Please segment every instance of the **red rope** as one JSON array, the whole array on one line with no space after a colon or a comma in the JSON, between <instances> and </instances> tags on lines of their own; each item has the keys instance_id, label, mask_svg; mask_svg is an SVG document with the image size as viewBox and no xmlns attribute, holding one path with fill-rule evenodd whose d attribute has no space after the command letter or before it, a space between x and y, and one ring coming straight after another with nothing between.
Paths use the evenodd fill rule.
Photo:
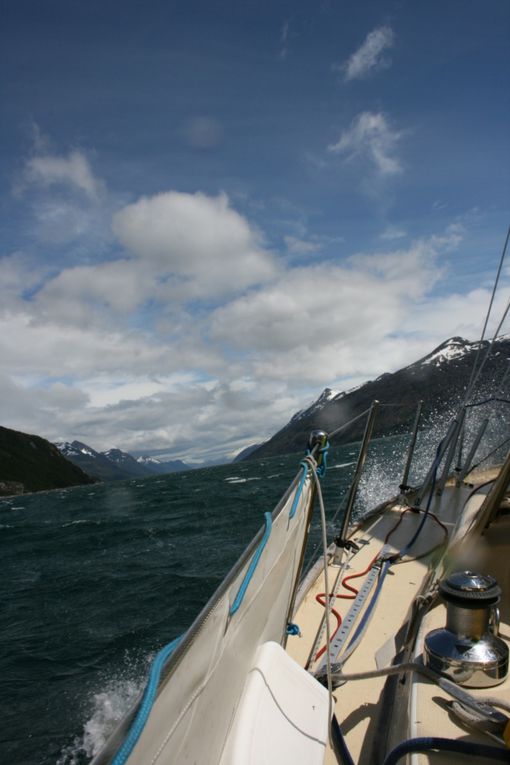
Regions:
<instances>
[{"instance_id":1,"label":"red rope","mask_svg":"<svg viewBox=\"0 0 510 765\"><path fill-rule=\"evenodd\" d=\"M359 592L359 590L352 586L346 583L350 580L364 576L369 572L380 555L383 548L382 547L364 570L360 572L346 576L341 582L341 586L352 594L340 594L336 595L332 594L328 597L331 599L339 598L340 599L355 599ZM389 531L384 539L383 546L387 544L390 538L402 521L405 514L410 511L417 512L409 507L402 511L398 520ZM342 623L342 617L333 607L330 612L335 616L337 623L335 628L330 637L330 643L335 636ZM320 593L316 595L316 601L321 605L326 608L326 593ZM432 513L430 513L431 517L442 527L446 534L449 534L445 525ZM324 645L315 656L314 661L318 660L326 650L327 645Z\"/></svg>"}]
</instances>

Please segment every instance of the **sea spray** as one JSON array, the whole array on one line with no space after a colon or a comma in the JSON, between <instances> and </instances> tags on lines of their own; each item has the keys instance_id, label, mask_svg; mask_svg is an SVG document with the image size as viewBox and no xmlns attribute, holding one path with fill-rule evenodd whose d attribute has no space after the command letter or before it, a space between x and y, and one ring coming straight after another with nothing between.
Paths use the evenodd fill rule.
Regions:
<instances>
[{"instance_id":1,"label":"sea spray","mask_svg":"<svg viewBox=\"0 0 510 765\"><path fill-rule=\"evenodd\" d=\"M103 691L93 694L91 715L84 724L82 734L75 737L72 743L64 747L55 765L82 765L100 752L122 718L134 704L141 693L144 686L145 679L143 674L140 679L117 680L111 681Z\"/></svg>"}]
</instances>

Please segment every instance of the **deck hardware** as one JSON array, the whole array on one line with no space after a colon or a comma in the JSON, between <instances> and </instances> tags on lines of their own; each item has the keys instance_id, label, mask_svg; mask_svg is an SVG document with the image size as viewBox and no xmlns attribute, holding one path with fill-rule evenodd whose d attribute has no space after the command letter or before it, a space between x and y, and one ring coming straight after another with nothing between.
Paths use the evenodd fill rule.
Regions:
<instances>
[{"instance_id":1,"label":"deck hardware","mask_svg":"<svg viewBox=\"0 0 510 765\"><path fill-rule=\"evenodd\" d=\"M500 597L501 590L494 577L463 570L452 574L440 584L440 593L447 606L447 619L445 628L432 630L425 638L424 651L424 663L430 668L462 686L478 688L490 687L504 681L508 672L509 651L505 643L497 635L499 618L496 607Z\"/></svg>"},{"instance_id":2,"label":"deck hardware","mask_svg":"<svg viewBox=\"0 0 510 765\"><path fill-rule=\"evenodd\" d=\"M417 438L418 431L421 415L423 405L423 401L419 400L417 407L410 444L409 445L407 457L401 484L399 488L402 494L408 493L411 488L408 484L409 474Z\"/></svg>"},{"instance_id":3,"label":"deck hardware","mask_svg":"<svg viewBox=\"0 0 510 765\"><path fill-rule=\"evenodd\" d=\"M372 567L368 573L341 626L334 638L330 643L329 652L331 662L337 662L341 651L349 636L361 612L363 607L371 592L380 572L381 559L386 551L386 545L382 552L381 556ZM320 674L326 663L326 659L324 658L315 674Z\"/></svg>"}]
</instances>

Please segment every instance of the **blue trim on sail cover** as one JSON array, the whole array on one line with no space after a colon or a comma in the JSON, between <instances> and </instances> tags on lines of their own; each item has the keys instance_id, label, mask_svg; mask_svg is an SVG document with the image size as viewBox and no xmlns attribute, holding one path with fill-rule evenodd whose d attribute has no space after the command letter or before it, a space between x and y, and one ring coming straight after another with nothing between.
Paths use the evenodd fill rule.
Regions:
<instances>
[{"instance_id":1,"label":"blue trim on sail cover","mask_svg":"<svg viewBox=\"0 0 510 765\"><path fill-rule=\"evenodd\" d=\"M162 648L155 657L151 667L148 681L136 716L123 743L111 763L111 765L124 765L129 757L141 734L151 711L155 698L160 679L161 673L165 663L170 656L181 641L182 636L180 636Z\"/></svg>"},{"instance_id":2,"label":"blue trim on sail cover","mask_svg":"<svg viewBox=\"0 0 510 765\"><path fill-rule=\"evenodd\" d=\"M272 527L272 516L271 512L267 512L264 514L265 520L265 531L262 539L253 557L232 605L231 606L229 611L230 617L237 612L244 598L246 592L270 535Z\"/></svg>"}]
</instances>

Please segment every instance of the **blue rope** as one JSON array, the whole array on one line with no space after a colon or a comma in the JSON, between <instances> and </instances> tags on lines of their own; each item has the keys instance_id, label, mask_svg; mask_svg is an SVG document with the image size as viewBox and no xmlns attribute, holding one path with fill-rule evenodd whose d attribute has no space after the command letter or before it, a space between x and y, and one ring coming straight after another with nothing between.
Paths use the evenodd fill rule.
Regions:
<instances>
[{"instance_id":1,"label":"blue rope","mask_svg":"<svg viewBox=\"0 0 510 765\"><path fill-rule=\"evenodd\" d=\"M181 641L182 636L180 636L162 648L155 657L151 667L148 681L143 696L142 700L135 718L123 743L111 763L111 765L124 765L130 755L140 736L147 721L153 705L159 683L162 670L167 660Z\"/></svg>"},{"instance_id":2,"label":"blue rope","mask_svg":"<svg viewBox=\"0 0 510 765\"><path fill-rule=\"evenodd\" d=\"M265 531L262 539L253 557L232 605L231 606L229 611L230 617L237 612L243 600L248 587L270 535L272 526L272 516L271 512L267 512L264 514L265 518Z\"/></svg>"},{"instance_id":3,"label":"blue rope","mask_svg":"<svg viewBox=\"0 0 510 765\"><path fill-rule=\"evenodd\" d=\"M323 448L319 449L319 455L321 455L322 459L318 461L318 465L316 470L318 477L322 478L326 475L327 467L327 459L330 446L329 441L327 441Z\"/></svg>"},{"instance_id":4,"label":"blue rope","mask_svg":"<svg viewBox=\"0 0 510 765\"><path fill-rule=\"evenodd\" d=\"M301 632L299 627L297 624L289 622L287 625L286 630L286 634L294 636L301 636Z\"/></svg>"},{"instance_id":5,"label":"blue rope","mask_svg":"<svg viewBox=\"0 0 510 765\"><path fill-rule=\"evenodd\" d=\"M475 756L489 760L495 760L503 762L510 762L510 752L506 749L461 740L457 740L435 737L425 737L407 740L396 746L389 754L384 761L384 765L395 765L405 755L412 752L423 752L433 750L441 752L452 752L464 755Z\"/></svg>"},{"instance_id":6,"label":"blue rope","mask_svg":"<svg viewBox=\"0 0 510 765\"><path fill-rule=\"evenodd\" d=\"M289 519L291 519L295 516L306 478L308 474L308 465L304 460L300 464L303 470L300 480L289 515ZM329 449L329 442L327 442L324 447L319 450L319 454L323 457L322 458L316 468L316 472L320 479L325 476L327 467L327 456ZM310 450L307 450L307 455L310 455Z\"/></svg>"},{"instance_id":7,"label":"blue rope","mask_svg":"<svg viewBox=\"0 0 510 765\"><path fill-rule=\"evenodd\" d=\"M301 462L300 465L303 470L298 488L295 494L292 506L289 515L289 519L292 519L296 513L297 509L301 496L304 485L308 472L308 466L306 462Z\"/></svg>"},{"instance_id":8,"label":"blue rope","mask_svg":"<svg viewBox=\"0 0 510 765\"><path fill-rule=\"evenodd\" d=\"M338 763L342 765L355 765L354 761L347 746L346 742L336 716L334 713L331 722L331 736L333 749Z\"/></svg>"}]
</instances>

